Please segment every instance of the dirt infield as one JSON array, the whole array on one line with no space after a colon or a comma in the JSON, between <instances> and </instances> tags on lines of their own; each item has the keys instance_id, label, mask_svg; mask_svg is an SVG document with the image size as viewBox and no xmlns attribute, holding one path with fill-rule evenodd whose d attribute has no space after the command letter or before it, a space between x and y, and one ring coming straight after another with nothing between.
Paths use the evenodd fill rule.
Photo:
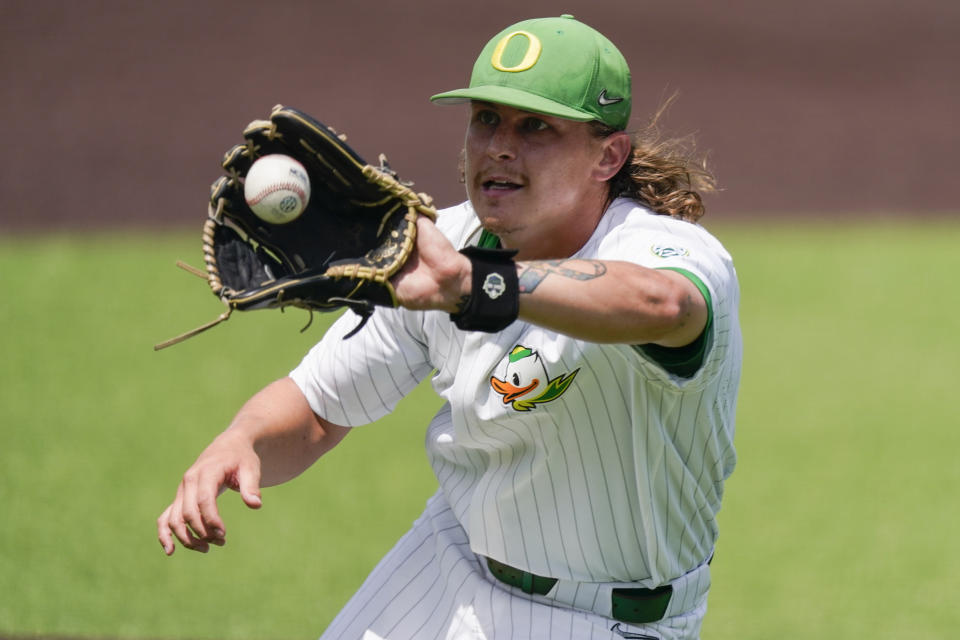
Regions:
<instances>
[{"instance_id":1,"label":"dirt infield","mask_svg":"<svg viewBox=\"0 0 960 640\"><path fill-rule=\"evenodd\" d=\"M6 147L0 172L0 230L196 224L203 217L208 186L219 173L219 158L250 120L265 116L275 102L296 106L343 131L366 158L385 151L396 169L446 206L462 198L455 167L464 123L463 109L428 104L429 94L464 85L477 52L495 31L522 18L560 13L557 3L546 1L465 3L435 0L406 3L334 3L171 0L153 3L116 0L4 0L0 5L3 28L0 55ZM701 148L708 150L724 191L707 199L710 215L941 212L955 211L960 86L954 70L960 55L960 4L949 0L842 0L821 3L694 0L676 3L616 0L569 0L562 8L611 36L631 63L635 95L634 122L639 125L664 97L677 90L681 96L665 122L671 133L695 132Z\"/></svg>"}]
</instances>

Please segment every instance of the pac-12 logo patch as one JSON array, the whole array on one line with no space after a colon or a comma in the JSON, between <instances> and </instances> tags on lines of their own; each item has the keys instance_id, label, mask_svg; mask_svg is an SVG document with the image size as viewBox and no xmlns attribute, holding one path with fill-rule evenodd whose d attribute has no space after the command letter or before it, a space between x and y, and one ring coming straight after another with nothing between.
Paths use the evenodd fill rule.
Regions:
<instances>
[{"instance_id":1,"label":"pac-12 logo patch","mask_svg":"<svg viewBox=\"0 0 960 640\"><path fill-rule=\"evenodd\" d=\"M658 257L666 259L666 258L683 257L687 256L690 254L689 250L684 247L676 245L670 245L657 243L651 246L651 252Z\"/></svg>"},{"instance_id":2,"label":"pac-12 logo patch","mask_svg":"<svg viewBox=\"0 0 960 640\"><path fill-rule=\"evenodd\" d=\"M491 387L502 396L504 404L510 404L515 411L528 411L538 404L552 401L560 397L569 387L580 369L551 379L537 351L521 345L516 345L508 356L503 380L493 375L490 380Z\"/></svg>"}]
</instances>

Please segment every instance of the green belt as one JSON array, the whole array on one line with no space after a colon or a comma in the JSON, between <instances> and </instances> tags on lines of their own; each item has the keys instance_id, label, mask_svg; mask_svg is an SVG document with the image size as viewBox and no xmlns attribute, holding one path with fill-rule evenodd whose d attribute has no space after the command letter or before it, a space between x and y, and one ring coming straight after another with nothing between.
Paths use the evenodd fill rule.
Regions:
<instances>
[{"instance_id":1,"label":"green belt","mask_svg":"<svg viewBox=\"0 0 960 640\"><path fill-rule=\"evenodd\" d=\"M611 613L612 618L625 623L640 624L655 622L663 618L672 595L672 585L665 585L655 589L635 588L616 588L612 590L611 599L612 608ZM529 594L546 595L556 583L558 579L538 576L491 559L487 558L487 564L493 575L499 580L511 586L516 587Z\"/></svg>"}]
</instances>

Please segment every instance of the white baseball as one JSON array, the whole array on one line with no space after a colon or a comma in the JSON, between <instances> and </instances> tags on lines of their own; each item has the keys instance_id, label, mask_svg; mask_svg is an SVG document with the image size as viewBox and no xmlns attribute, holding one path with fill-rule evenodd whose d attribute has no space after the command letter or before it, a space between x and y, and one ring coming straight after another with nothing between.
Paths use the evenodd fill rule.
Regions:
<instances>
[{"instance_id":1,"label":"white baseball","mask_svg":"<svg viewBox=\"0 0 960 640\"><path fill-rule=\"evenodd\" d=\"M262 157L255 161L245 177L244 194L247 204L258 217L266 222L276 224L285 224L294 220L304 211L310 196L310 181L307 173L302 164L290 156L278 154L270 154Z\"/></svg>"}]
</instances>

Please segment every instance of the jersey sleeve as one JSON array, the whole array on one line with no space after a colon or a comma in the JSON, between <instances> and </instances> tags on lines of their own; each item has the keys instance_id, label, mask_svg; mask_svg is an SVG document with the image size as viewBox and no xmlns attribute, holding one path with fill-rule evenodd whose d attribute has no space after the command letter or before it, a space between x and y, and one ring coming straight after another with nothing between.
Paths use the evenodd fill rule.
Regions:
<instances>
[{"instance_id":1,"label":"jersey sleeve","mask_svg":"<svg viewBox=\"0 0 960 640\"><path fill-rule=\"evenodd\" d=\"M354 313L346 312L332 325L320 342L311 349L290 375L304 394L314 412L329 421L342 426L357 426L370 423L390 413L401 399L432 371L425 346L419 335L417 315L405 310L378 308L364 327L354 336L344 339L360 320Z\"/></svg>"},{"instance_id":2,"label":"jersey sleeve","mask_svg":"<svg viewBox=\"0 0 960 640\"><path fill-rule=\"evenodd\" d=\"M675 383L694 384L717 373L719 365L727 356L729 351L740 348L729 337L731 328L738 322L739 286L731 257L719 241L699 225L652 214L642 209L634 209L628 213L613 217L612 224L615 228L605 235L597 254L602 259L627 261L649 268L674 270L688 277L701 291L709 306L709 321L703 337L688 351L637 345L635 350L646 362L661 370L661 375Z\"/></svg>"},{"instance_id":3,"label":"jersey sleeve","mask_svg":"<svg viewBox=\"0 0 960 640\"><path fill-rule=\"evenodd\" d=\"M700 335L689 345L673 348L651 343L636 346L641 352L662 366L670 373L686 378L693 377L703 364L712 332L714 315L712 297L709 289L700 278L688 271L677 268L669 268L687 277L699 290L706 304L707 310L707 320L704 328Z\"/></svg>"}]
</instances>

